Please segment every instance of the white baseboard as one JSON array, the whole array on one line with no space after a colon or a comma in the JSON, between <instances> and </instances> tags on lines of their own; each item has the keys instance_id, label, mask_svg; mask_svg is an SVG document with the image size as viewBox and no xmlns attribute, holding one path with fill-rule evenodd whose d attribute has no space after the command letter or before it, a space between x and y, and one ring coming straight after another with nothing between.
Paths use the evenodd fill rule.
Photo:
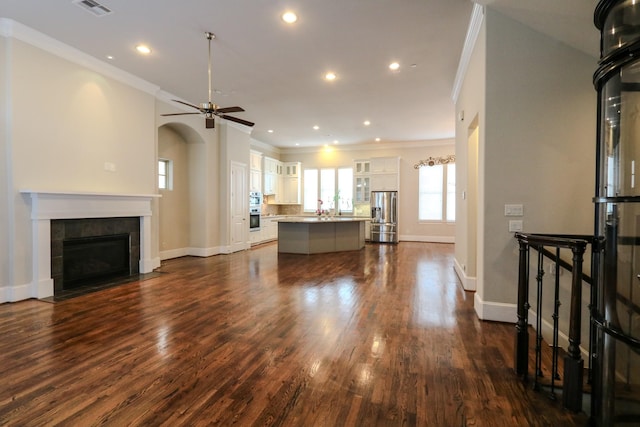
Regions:
<instances>
[{"instance_id":1,"label":"white baseboard","mask_svg":"<svg viewBox=\"0 0 640 427\"><path fill-rule=\"evenodd\" d=\"M173 249L160 252L160 260L164 260L177 258L190 255L189 254L189 248L181 248L177 249Z\"/></svg>"},{"instance_id":2,"label":"white baseboard","mask_svg":"<svg viewBox=\"0 0 640 427\"><path fill-rule=\"evenodd\" d=\"M509 323L516 323L517 319L517 308L516 304L500 303L483 301L477 292L476 293L474 299L474 308L478 317L483 320L494 321Z\"/></svg>"},{"instance_id":3,"label":"white baseboard","mask_svg":"<svg viewBox=\"0 0 640 427\"><path fill-rule=\"evenodd\" d=\"M430 243L448 243L452 244L455 243L455 237L451 236L435 236L413 235L399 235L399 241L427 242Z\"/></svg>"},{"instance_id":4,"label":"white baseboard","mask_svg":"<svg viewBox=\"0 0 640 427\"><path fill-rule=\"evenodd\" d=\"M454 259L454 270L460 280L465 291L476 291L476 285L477 281L476 277L468 276L462 267L459 263L457 259Z\"/></svg>"}]
</instances>

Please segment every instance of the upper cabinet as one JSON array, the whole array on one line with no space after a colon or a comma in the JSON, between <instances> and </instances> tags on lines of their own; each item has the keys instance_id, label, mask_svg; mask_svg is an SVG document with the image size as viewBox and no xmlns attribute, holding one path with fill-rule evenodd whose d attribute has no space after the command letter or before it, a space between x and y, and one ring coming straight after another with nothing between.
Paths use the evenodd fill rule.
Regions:
<instances>
[{"instance_id":1,"label":"upper cabinet","mask_svg":"<svg viewBox=\"0 0 640 427\"><path fill-rule=\"evenodd\" d=\"M300 174L301 172L301 162L284 162L283 167L284 174L282 180L281 203L286 204L301 204Z\"/></svg>"},{"instance_id":2,"label":"upper cabinet","mask_svg":"<svg viewBox=\"0 0 640 427\"><path fill-rule=\"evenodd\" d=\"M399 157L379 157L379 158L370 158L371 179L370 184L370 191L385 191L392 190L399 191Z\"/></svg>"},{"instance_id":3,"label":"upper cabinet","mask_svg":"<svg viewBox=\"0 0 640 427\"><path fill-rule=\"evenodd\" d=\"M262 153L256 151L250 150L250 183L249 187L251 192L262 192Z\"/></svg>"},{"instance_id":4,"label":"upper cabinet","mask_svg":"<svg viewBox=\"0 0 640 427\"><path fill-rule=\"evenodd\" d=\"M354 174L357 175L368 175L370 172L370 161L368 160L358 160L354 161Z\"/></svg>"},{"instance_id":5,"label":"upper cabinet","mask_svg":"<svg viewBox=\"0 0 640 427\"><path fill-rule=\"evenodd\" d=\"M251 150L250 153L250 169L255 170L262 171L262 156L263 156L261 152Z\"/></svg>"},{"instance_id":6,"label":"upper cabinet","mask_svg":"<svg viewBox=\"0 0 640 427\"><path fill-rule=\"evenodd\" d=\"M284 175L288 177L297 177L299 178L301 163L299 162L286 162L283 164L285 172Z\"/></svg>"},{"instance_id":7,"label":"upper cabinet","mask_svg":"<svg viewBox=\"0 0 640 427\"><path fill-rule=\"evenodd\" d=\"M399 169L399 157L380 157L376 158L370 158L370 165L371 173L398 173Z\"/></svg>"},{"instance_id":8,"label":"upper cabinet","mask_svg":"<svg viewBox=\"0 0 640 427\"><path fill-rule=\"evenodd\" d=\"M280 190L279 185L279 181L278 176L281 175L282 168L282 164L279 160L264 156L264 171L263 175L264 179L263 186L263 193L266 195L277 195Z\"/></svg>"},{"instance_id":9,"label":"upper cabinet","mask_svg":"<svg viewBox=\"0 0 640 427\"><path fill-rule=\"evenodd\" d=\"M358 204L369 203L370 199L370 160L354 160L354 204Z\"/></svg>"}]
</instances>

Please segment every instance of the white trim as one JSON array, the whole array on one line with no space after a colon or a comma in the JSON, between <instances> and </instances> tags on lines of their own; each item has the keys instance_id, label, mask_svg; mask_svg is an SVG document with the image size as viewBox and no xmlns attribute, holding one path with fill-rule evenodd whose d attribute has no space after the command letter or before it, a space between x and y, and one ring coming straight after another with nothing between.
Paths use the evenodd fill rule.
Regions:
<instances>
[{"instance_id":1,"label":"white trim","mask_svg":"<svg viewBox=\"0 0 640 427\"><path fill-rule=\"evenodd\" d=\"M360 151L364 150L369 151L385 150L394 149L435 147L442 146L450 146L455 147L455 135L452 136L429 140L411 141L372 142L360 144L348 144L330 147L335 151L339 152ZM310 147L279 147L280 153L286 154L316 153L325 149L321 146L312 146Z\"/></svg>"},{"instance_id":2,"label":"white trim","mask_svg":"<svg viewBox=\"0 0 640 427\"><path fill-rule=\"evenodd\" d=\"M478 292L476 291L474 299L474 308L479 318L483 320L494 321L509 323L516 323L517 319L517 308L516 304L492 302L487 302L482 300Z\"/></svg>"},{"instance_id":3,"label":"white trim","mask_svg":"<svg viewBox=\"0 0 640 427\"><path fill-rule=\"evenodd\" d=\"M122 70L59 41L11 19L5 18L0 18L0 32L3 36L17 39L43 50L51 54L67 60L125 84L155 96L160 87Z\"/></svg>"},{"instance_id":4,"label":"white trim","mask_svg":"<svg viewBox=\"0 0 640 427\"><path fill-rule=\"evenodd\" d=\"M32 283L28 285L28 297L37 298L49 297L54 295L54 285L51 276L51 219L93 218L120 217L140 217L140 273L150 273L159 263L159 258L151 258L151 219L152 211L151 206L153 199L162 196L154 194L141 195L127 194L70 192L53 192L25 190L21 190L21 193L30 197L31 205L32 235ZM21 294L20 299L26 299Z\"/></svg>"},{"instance_id":5,"label":"white trim","mask_svg":"<svg viewBox=\"0 0 640 427\"><path fill-rule=\"evenodd\" d=\"M181 248L177 249L173 249L164 251L160 251L159 256L160 254L160 260L164 261L165 260L177 258L190 255L189 254L189 248Z\"/></svg>"},{"instance_id":6,"label":"white trim","mask_svg":"<svg viewBox=\"0 0 640 427\"><path fill-rule=\"evenodd\" d=\"M432 243L440 243L455 244L455 236L436 236L414 235L399 235L399 241L425 242Z\"/></svg>"},{"instance_id":7,"label":"white trim","mask_svg":"<svg viewBox=\"0 0 640 427\"><path fill-rule=\"evenodd\" d=\"M460 280L465 291L476 291L477 287L477 281L476 277L471 276L467 276L465 271L459 263L457 259L454 259L454 270Z\"/></svg>"},{"instance_id":8,"label":"white trim","mask_svg":"<svg viewBox=\"0 0 640 427\"><path fill-rule=\"evenodd\" d=\"M475 3L473 7L472 13L458 67L455 78L451 97L454 103L457 103L458 97L460 93L472 54L484 19L484 14L485 6Z\"/></svg>"}]
</instances>

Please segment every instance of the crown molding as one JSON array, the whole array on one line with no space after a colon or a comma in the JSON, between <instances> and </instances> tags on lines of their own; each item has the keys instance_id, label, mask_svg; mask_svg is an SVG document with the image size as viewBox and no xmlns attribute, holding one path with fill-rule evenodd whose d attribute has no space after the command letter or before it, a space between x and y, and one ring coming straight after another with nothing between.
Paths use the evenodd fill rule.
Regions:
<instances>
[{"instance_id":1,"label":"crown molding","mask_svg":"<svg viewBox=\"0 0 640 427\"><path fill-rule=\"evenodd\" d=\"M387 142L381 143L375 142L363 144L335 145L329 146L332 150L341 152L358 151L376 151L383 150L406 149L445 146L455 146L455 138L449 138L447 139L426 140L414 141L405 141ZM324 151L326 147L320 146L312 147L288 147L279 149L281 154L314 153Z\"/></svg>"},{"instance_id":2,"label":"crown molding","mask_svg":"<svg viewBox=\"0 0 640 427\"><path fill-rule=\"evenodd\" d=\"M454 104L457 102L473 51L484 20L485 10L485 6L477 3L474 3L470 21L467 32L461 56L455 78L452 93L452 97Z\"/></svg>"},{"instance_id":3,"label":"crown molding","mask_svg":"<svg viewBox=\"0 0 640 427\"><path fill-rule=\"evenodd\" d=\"M59 57L130 86L137 89L155 96L160 87L136 76L98 59L33 29L11 19L5 18L0 18L0 34L5 37L19 40Z\"/></svg>"}]
</instances>

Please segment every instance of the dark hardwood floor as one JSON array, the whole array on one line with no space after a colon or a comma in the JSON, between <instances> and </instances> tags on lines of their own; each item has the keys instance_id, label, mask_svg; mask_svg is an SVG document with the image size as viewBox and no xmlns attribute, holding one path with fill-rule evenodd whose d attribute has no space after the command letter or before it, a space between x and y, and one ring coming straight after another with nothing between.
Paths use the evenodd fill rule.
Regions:
<instances>
[{"instance_id":1,"label":"dark hardwood floor","mask_svg":"<svg viewBox=\"0 0 640 427\"><path fill-rule=\"evenodd\" d=\"M403 242L397 245L368 245L362 251L310 256L278 254L275 243L240 253L203 258L183 258L163 262L158 276L56 303L29 300L0 306L0 425L15 426L67 425L274 426L584 426L587 417L562 410L556 402L522 384L512 371L514 325L479 321L473 310L473 293L464 293L453 271L453 245Z\"/></svg>"}]
</instances>

